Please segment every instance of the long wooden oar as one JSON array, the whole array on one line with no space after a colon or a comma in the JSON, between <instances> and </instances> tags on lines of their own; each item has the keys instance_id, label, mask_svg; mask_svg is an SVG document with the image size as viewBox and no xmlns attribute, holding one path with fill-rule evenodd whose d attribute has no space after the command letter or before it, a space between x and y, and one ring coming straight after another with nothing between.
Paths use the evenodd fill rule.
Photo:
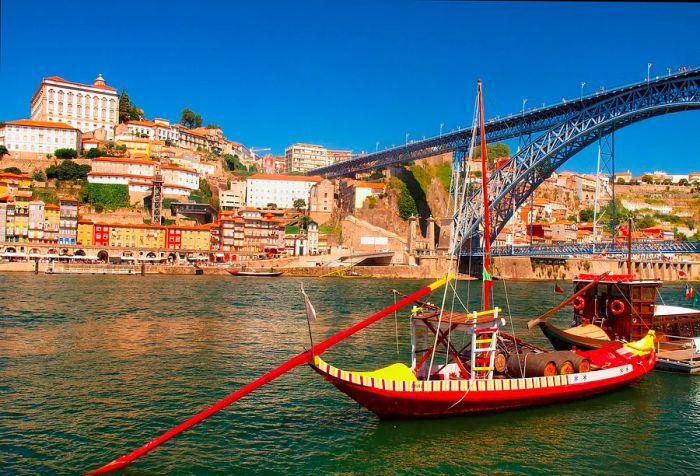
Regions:
<instances>
[{"instance_id":1,"label":"long wooden oar","mask_svg":"<svg viewBox=\"0 0 700 476\"><path fill-rule=\"evenodd\" d=\"M442 286L455 276L450 274L446 278L442 278L434 282L366 319L314 346L308 351L301 353L269 372L224 398L218 402L139 448L95 470L89 471L86 475L93 475L105 473L122 468L174 437L202 421L265 384L288 372L296 367L309 362L314 355L318 355L364 328L376 322L404 306Z\"/></svg>"},{"instance_id":2,"label":"long wooden oar","mask_svg":"<svg viewBox=\"0 0 700 476\"><path fill-rule=\"evenodd\" d=\"M611 273L608 271L600 275L580 290L549 311L537 318L531 320L527 323L527 327L530 329L539 324L546 321L550 317L567 305L573 301L579 296L584 293L590 288L596 284L605 277Z\"/></svg>"}]
</instances>

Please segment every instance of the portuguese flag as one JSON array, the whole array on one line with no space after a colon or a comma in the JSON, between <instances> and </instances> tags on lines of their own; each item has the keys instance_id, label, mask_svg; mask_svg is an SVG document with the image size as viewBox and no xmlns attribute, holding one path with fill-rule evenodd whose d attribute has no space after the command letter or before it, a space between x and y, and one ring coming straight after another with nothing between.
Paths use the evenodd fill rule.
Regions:
<instances>
[{"instance_id":1,"label":"portuguese flag","mask_svg":"<svg viewBox=\"0 0 700 476\"><path fill-rule=\"evenodd\" d=\"M696 291L694 287L689 285L690 284L686 284L685 295L685 299L688 300L694 297L696 293Z\"/></svg>"},{"instance_id":2,"label":"portuguese flag","mask_svg":"<svg viewBox=\"0 0 700 476\"><path fill-rule=\"evenodd\" d=\"M483 273L482 277L483 281L492 281L492 277L491 276L485 267L483 269Z\"/></svg>"}]
</instances>

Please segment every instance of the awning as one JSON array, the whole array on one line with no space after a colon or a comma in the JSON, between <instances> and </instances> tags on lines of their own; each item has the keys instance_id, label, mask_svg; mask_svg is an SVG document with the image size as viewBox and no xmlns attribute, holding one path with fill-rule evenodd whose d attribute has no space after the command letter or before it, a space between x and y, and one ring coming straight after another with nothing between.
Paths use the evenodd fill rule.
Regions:
<instances>
[{"instance_id":1,"label":"awning","mask_svg":"<svg viewBox=\"0 0 700 476\"><path fill-rule=\"evenodd\" d=\"M133 261L136 259L132 256L123 256L122 255L121 260L126 261Z\"/></svg>"},{"instance_id":2,"label":"awning","mask_svg":"<svg viewBox=\"0 0 700 476\"><path fill-rule=\"evenodd\" d=\"M28 254L24 253L11 253L5 252L0 256L7 257L28 257Z\"/></svg>"}]
</instances>

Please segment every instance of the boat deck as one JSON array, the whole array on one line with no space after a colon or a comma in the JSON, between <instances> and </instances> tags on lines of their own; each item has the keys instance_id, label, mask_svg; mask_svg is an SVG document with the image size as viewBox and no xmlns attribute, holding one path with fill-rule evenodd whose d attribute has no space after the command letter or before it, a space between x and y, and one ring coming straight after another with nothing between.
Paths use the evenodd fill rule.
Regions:
<instances>
[{"instance_id":1,"label":"boat deck","mask_svg":"<svg viewBox=\"0 0 700 476\"><path fill-rule=\"evenodd\" d=\"M687 348L689 349L667 350L662 350L657 353L657 361L656 368L663 370L680 371L695 374L700 372L700 355L694 348Z\"/></svg>"}]
</instances>

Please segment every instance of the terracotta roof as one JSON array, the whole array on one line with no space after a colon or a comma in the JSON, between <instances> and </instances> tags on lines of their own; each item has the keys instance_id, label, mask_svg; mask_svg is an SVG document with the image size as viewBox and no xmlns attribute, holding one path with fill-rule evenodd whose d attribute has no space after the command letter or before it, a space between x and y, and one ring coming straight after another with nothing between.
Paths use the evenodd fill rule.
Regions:
<instances>
[{"instance_id":1,"label":"terracotta roof","mask_svg":"<svg viewBox=\"0 0 700 476\"><path fill-rule=\"evenodd\" d=\"M122 173L100 172L90 172L86 175L91 176L109 176L129 178L142 179L152 181L152 176L145 175L127 174Z\"/></svg>"},{"instance_id":2,"label":"terracotta roof","mask_svg":"<svg viewBox=\"0 0 700 476\"><path fill-rule=\"evenodd\" d=\"M19 119L21 120L8 121L4 123L7 125L14 125L30 127L42 127L60 129L64 129L79 130L67 124L60 122L44 121L40 121L25 119Z\"/></svg>"},{"instance_id":3,"label":"terracotta roof","mask_svg":"<svg viewBox=\"0 0 700 476\"><path fill-rule=\"evenodd\" d=\"M376 189L385 189L385 184L383 183L368 182L360 181L355 181L354 186L355 184L355 187L367 188Z\"/></svg>"},{"instance_id":4,"label":"terracotta roof","mask_svg":"<svg viewBox=\"0 0 700 476\"><path fill-rule=\"evenodd\" d=\"M137 125L151 127L155 124L153 121L146 120L142 121L136 120L130 120L126 122L129 125Z\"/></svg>"},{"instance_id":5,"label":"terracotta roof","mask_svg":"<svg viewBox=\"0 0 700 476\"><path fill-rule=\"evenodd\" d=\"M195 173L196 175L197 171L196 170L182 167L171 165L162 165L161 168L163 170L174 170L186 172L191 173Z\"/></svg>"},{"instance_id":6,"label":"terracotta roof","mask_svg":"<svg viewBox=\"0 0 700 476\"><path fill-rule=\"evenodd\" d=\"M124 158L112 157L99 157L93 159L92 158L93 162L105 162L126 163L130 163L148 165L155 165L156 162L148 160L128 159Z\"/></svg>"},{"instance_id":7,"label":"terracotta roof","mask_svg":"<svg viewBox=\"0 0 700 476\"><path fill-rule=\"evenodd\" d=\"M52 76L50 77L43 78L43 81L49 80L57 82L61 82L80 86L97 88L100 89L104 89L116 92L116 88L110 86L104 85L86 84L68 81L58 76Z\"/></svg>"},{"instance_id":8,"label":"terracotta roof","mask_svg":"<svg viewBox=\"0 0 700 476\"><path fill-rule=\"evenodd\" d=\"M116 223L112 223L107 225L113 228L124 228L157 229L165 229L165 227L161 225L143 224L126 224Z\"/></svg>"},{"instance_id":9,"label":"terracotta roof","mask_svg":"<svg viewBox=\"0 0 700 476\"><path fill-rule=\"evenodd\" d=\"M271 174L257 173L247 178L247 180L267 180L290 181L315 182L321 182L324 178L320 176L296 176L275 174Z\"/></svg>"},{"instance_id":10,"label":"terracotta roof","mask_svg":"<svg viewBox=\"0 0 700 476\"><path fill-rule=\"evenodd\" d=\"M45 210L60 210L60 208L58 205L52 204L47 204L49 203L45 204Z\"/></svg>"}]
</instances>

